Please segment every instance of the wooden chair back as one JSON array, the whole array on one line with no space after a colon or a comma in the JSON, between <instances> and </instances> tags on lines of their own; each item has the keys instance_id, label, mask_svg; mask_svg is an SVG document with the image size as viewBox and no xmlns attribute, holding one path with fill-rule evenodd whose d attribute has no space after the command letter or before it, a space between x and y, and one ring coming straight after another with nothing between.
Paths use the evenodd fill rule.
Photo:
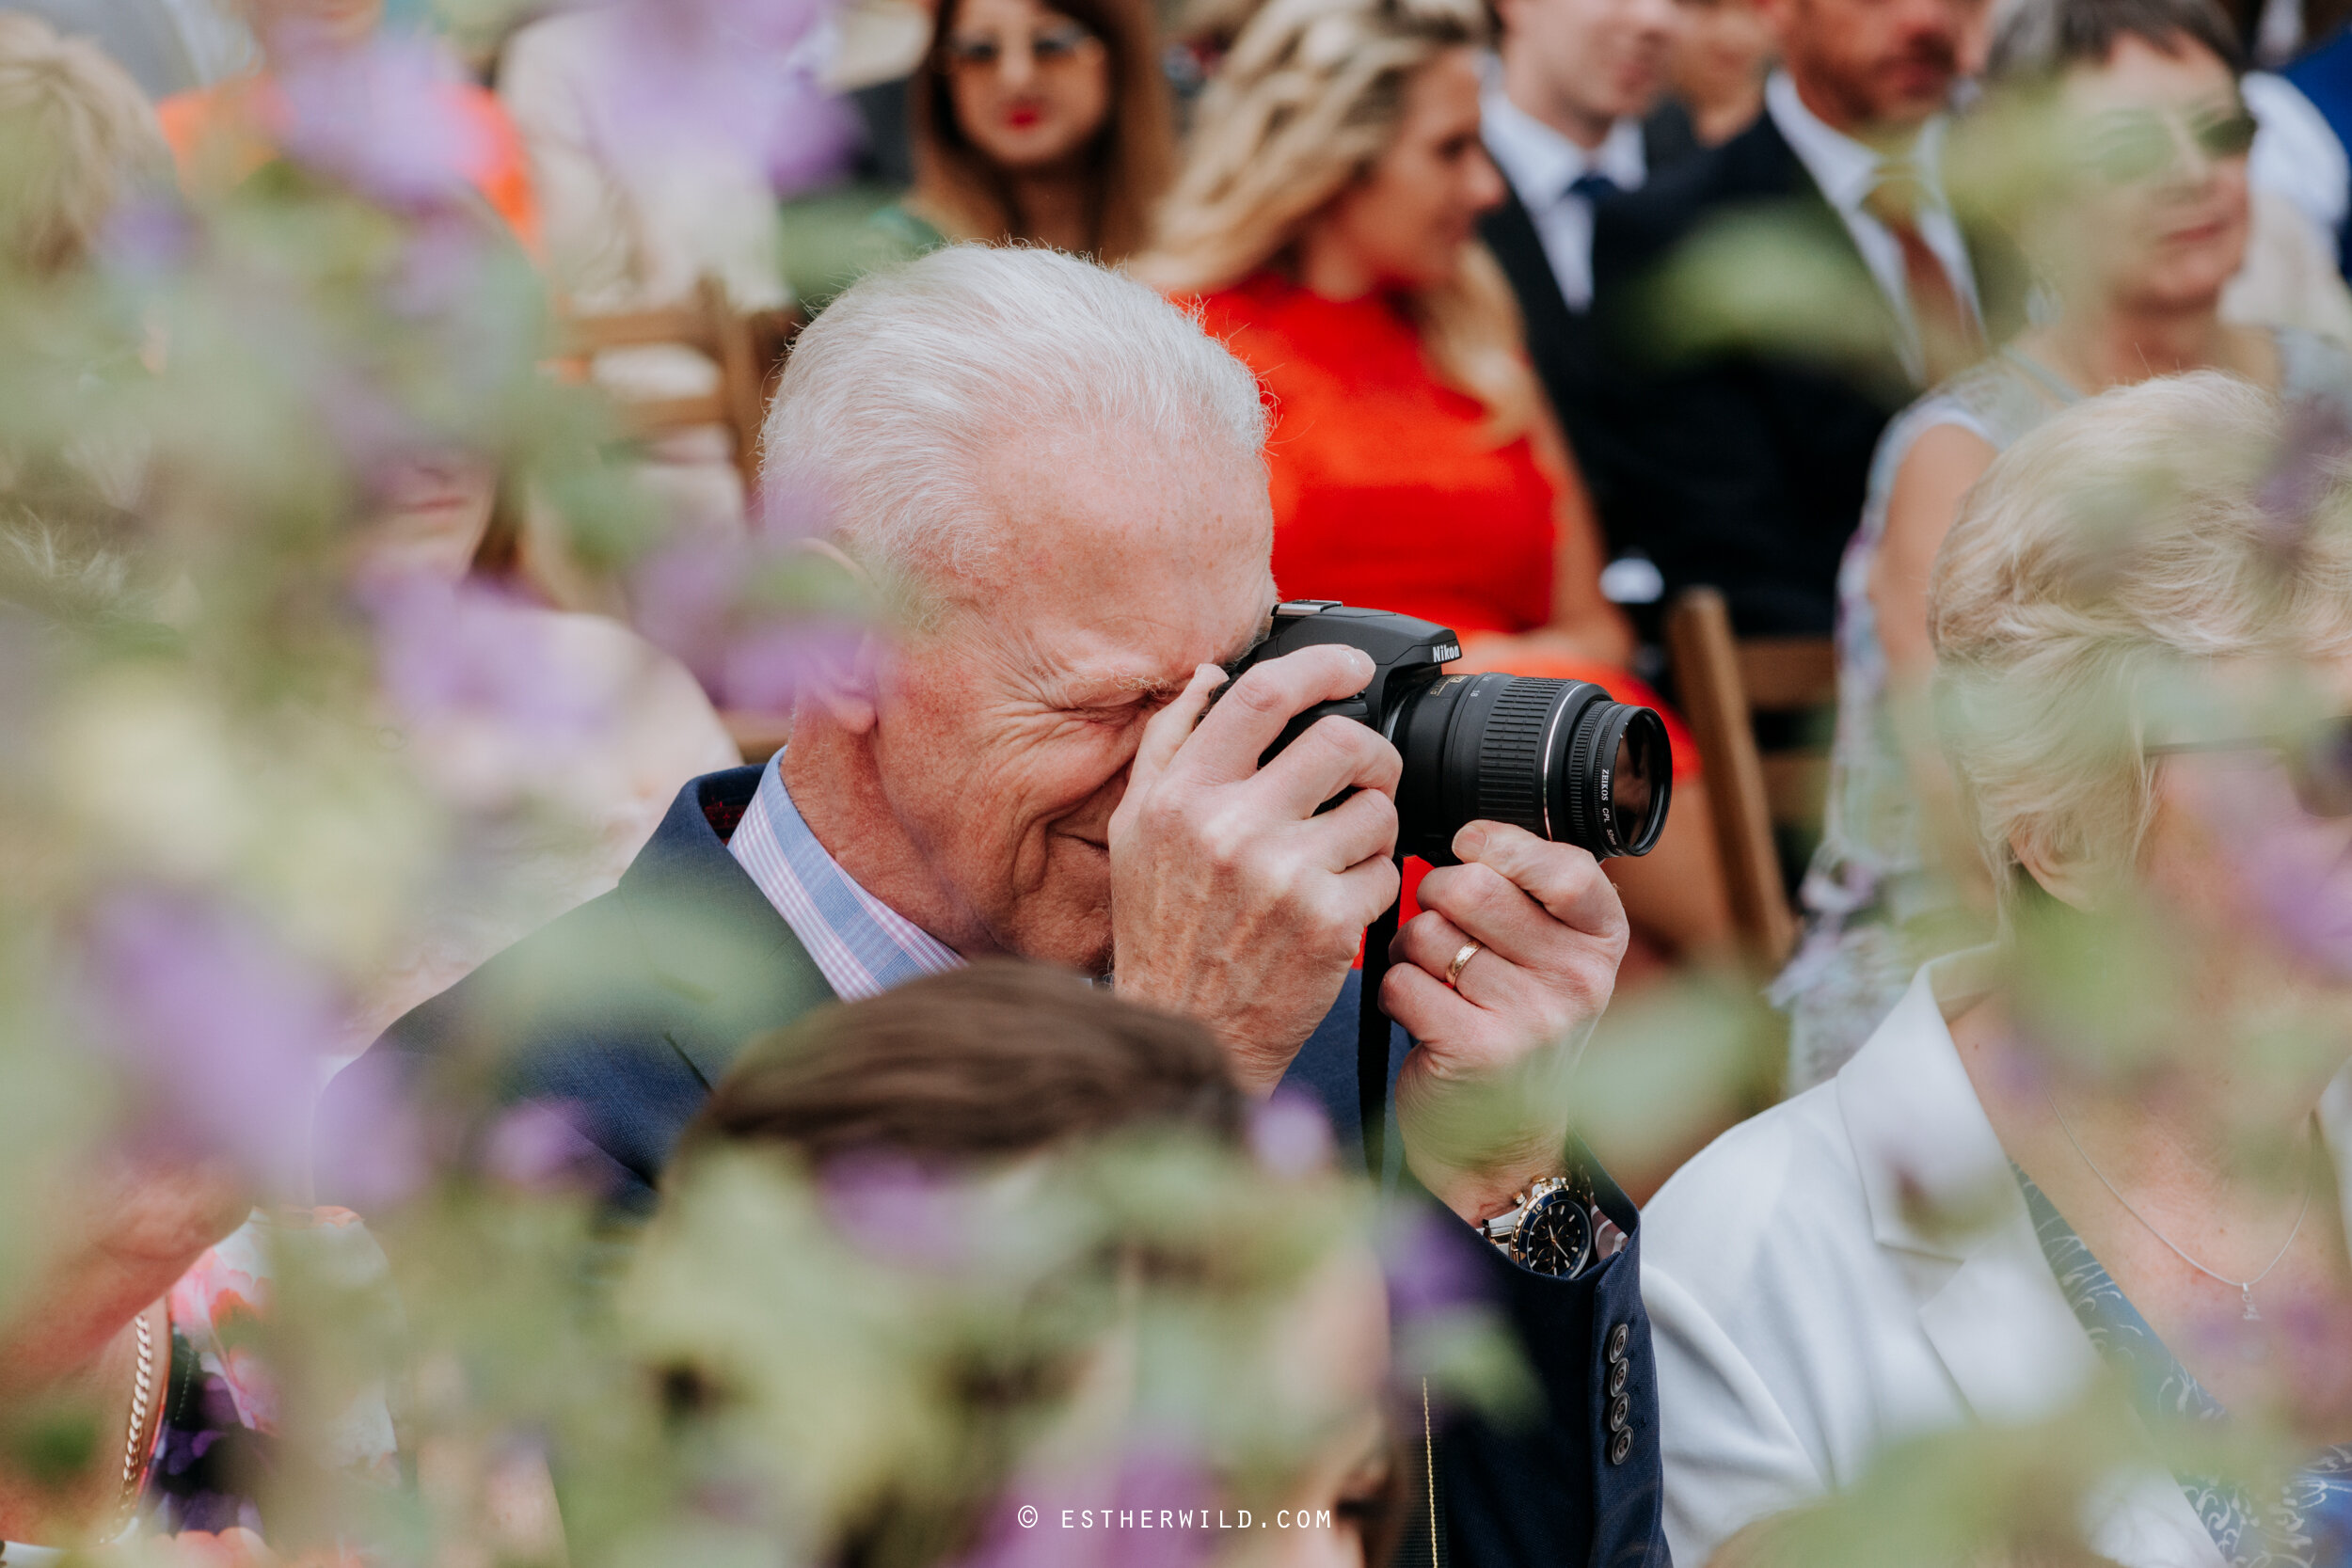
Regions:
<instances>
[{"instance_id":1,"label":"wooden chair back","mask_svg":"<svg viewBox=\"0 0 2352 1568\"><path fill-rule=\"evenodd\" d=\"M584 313L558 306L555 361L561 369L584 378L594 356L610 350L671 343L697 350L717 362L720 379L709 391L689 396L620 400L628 435L641 439L689 428L716 426L729 433L733 458L748 498L755 489L764 413L785 354L803 322L799 312L788 308L746 313L736 310L718 278L705 275L690 299L675 305L628 312Z\"/></svg>"},{"instance_id":2,"label":"wooden chair back","mask_svg":"<svg viewBox=\"0 0 2352 1568\"><path fill-rule=\"evenodd\" d=\"M1836 696L1836 647L1829 638L1734 639L1726 604L1719 591L1702 586L1679 594L1666 613L1665 634L1677 691L1701 758L1736 929L1752 958L1768 971L1777 969L1794 946L1800 922L1790 904L1775 839L1775 828L1818 822L1828 777L1826 750L1816 744L1762 752L1753 721L1757 713L1803 715L1835 705Z\"/></svg>"}]
</instances>

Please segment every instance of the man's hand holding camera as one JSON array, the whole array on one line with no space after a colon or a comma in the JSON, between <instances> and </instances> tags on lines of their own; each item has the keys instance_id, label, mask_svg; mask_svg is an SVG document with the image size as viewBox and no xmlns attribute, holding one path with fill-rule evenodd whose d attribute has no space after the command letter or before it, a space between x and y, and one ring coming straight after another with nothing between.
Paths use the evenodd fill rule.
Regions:
<instances>
[{"instance_id":1,"label":"man's hand holding camera","mask_svg":"<svg viewBox=\"0 0 2352 1568\"><path fill-rule=\"evenodd\" d=\"M1267 1093L1335 1000L1364 927L1395 898L1397 750L1370 727L1337 716L1319 721L1264 767L1257 761L1295 713L1362 690L1374 663L1355 648L1326 644L1253 665L1210 710L1222 671L1203 665L1187 689L1149 723L1110 833L1118 985L1131 996L1207 1021L1226 1042L1244 1087ZM1399 933L1380 1003L1419 1042L1397 1086L1398 1113L1406 1156L1418 1180L1466 1220L1498 1212L1527 1181L1556 1170L1567 1130L1556 1079L1609 1001L1628 928L1614 891L1590 852L1499 823L1471 823L1454 841L1462 865L1433 870L1421 885L1423 911ZM1317 807L1350 788L1357 792L1327 813Z\"/></svg>"},{"instance_id":2,"label":"man's hand holding camera","mask_svg":"<svg viewBox=\"0 0 2352 1568\"><path fill-rule=\"evenodd\" d=\"M1472 822L1459 831L1452 847L1463 864L1432 869L1417 889L1422 911L1398 932L1381 993L1382 1007L1417 1041L1395 1088L1399 1125L1409 1164L1425 1188L1461 1216L1474 1222L1506 1210L1512 1197L1537 1178L1557 1173L1568 1129L1562 1080L1610 1000L1629 931L1615 888L1588 851L1500 823Z\"/></svg>"},{"instance_id":3,"label":"man's hand holding camera","mask_svg":"<svg viewBox=\"0 0 2352 1568\"><path fill-rule=\"evenodd\" d=\"M1332 644L1255 666L1203 717L1225 672L1201 665L1184 691L1149 722L1109 832L1117 984L1123 994L1206 1022L1226 1043L1241 1086L1253 1093L1270 1092L1307 1037L1334 1003L1365 926L1395 899L1399 882L1391 858L1398 825L1392 799L1402 763L1396 751L1369 727L1337 716L1318 721L1262 769L1258 760L1295 713L1362 689L1374 662L1359 650ZM1317 815L1319 805L1351 788L1357 792L1332 811Z\"/></svg>"}]
</instances>

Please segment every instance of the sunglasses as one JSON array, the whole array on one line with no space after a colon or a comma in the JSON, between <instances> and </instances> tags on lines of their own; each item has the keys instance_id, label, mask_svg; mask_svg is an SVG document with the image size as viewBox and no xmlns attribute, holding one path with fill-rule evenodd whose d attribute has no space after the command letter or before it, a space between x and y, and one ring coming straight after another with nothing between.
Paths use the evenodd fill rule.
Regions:
<instances>
[{"instance_id":1,"label":"sunglasses","mask_svg":"<svg viewBox=\"0 0 2352 1568\"><path fill-rule=\"evenodd\" d=\"M2177 164L2181 150L2177 129L2183 129L2204 158L2215 161L2243 157L2251 150L2258 124L2241 101L2229 109L2187 118L2147 110L2118 111L2099 116L2088 130L2078 159L2106 183L2120 186L2142 182L2170 171Z\"/></svg>"},{"instance_id":2,"label":"sunglasses","mask_svg":"<svg viewBox=\"0 0 2352 1568\"><path fill-rule=\"evenodd\" d=\"M1046 69L1069 65L1101 43L1095 35L1074 21L1061 21L1038 29L1025 40L1028 53L1036 68ZM979 72L998 70L1010 45L995 35L963 35L948 37L942 44L943 56L951 70Z\"/></svg>"},{"instance_id":3,"label":"sunglasses","mask_svg":"<svg viewBox=\"0 0 2352 1568\"><path fill-rule=\"evenodd\" d=\"M2283 762L2299 806L2311 816L2329 819L2352 816L2352 715L2321 721L2286 736L2169 742L2149 745L2143 749L2149 756L2209 753L2269 753Z\"/></svg>"}]
</instances>

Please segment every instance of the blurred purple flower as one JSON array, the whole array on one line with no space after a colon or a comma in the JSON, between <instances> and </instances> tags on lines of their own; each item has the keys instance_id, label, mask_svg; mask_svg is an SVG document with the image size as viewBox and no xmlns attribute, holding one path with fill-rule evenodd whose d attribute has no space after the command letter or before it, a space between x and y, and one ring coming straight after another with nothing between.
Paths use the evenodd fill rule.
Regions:
<instances>
[{"instance_id":1,"label":"blurred purple flower","mask_svg":"<svg viewBox=\"0 0 2352 1568\"><path fill-rule=\"evenodd\" d=\"M808 189L840 173L855 142L856 121L850 105L819 82L827 39L817 29L834 8L833 0L619 0L609 8L610 25L595 94L608 156L652 167L722 164L758 170L778 197Z\"/></svg>"},{"instance_id":2,"label":"blurred purple flower","mask_svg":"<svg viewBox=\"0 0 2352 1568\"><path fill-rule=\"evenodd\" d=\"M760 712L787 713L801 681L812 668L851 647L862 629L844 615L786 607L766 601L759 590L764 576L787 569L790 542L697 535L657 551L641 565L632 593L635 624L643 634L684 663L721 706Z\"/></svg>"},{"instance_id":3,"label":"blurred purple flower","mask_svg":"<svg viewBox=\"0 0 2352 1568\"><path fill-rule=\"evenodd\" d=\"M293 1197L307 1189L309 1125L323 1054L336 1039L342 1014L335 987L255 920L213 896L151 885L117 891L100 903L88 923L86 981L101 1037L147 1088L161 1134L186 1142L192 1151L233 1157L265 1189Z\"/></svg>"},{"instance_id":4,"label":"blurred purple flower","mask_svg":"<svg viewBox=\"0 0 2352 1568\"><path fill-rule=\"evenodd\" d=\"M1422 1207L1391 1217L1377 1240L1392 1325L1400 1338L1417 1322L1486 1303L1476 1248L1486 1244L1476 1240L1470 1230L1456 1220Z\"/></svg>"},{"instance_id":5,"label":"blurred purple flower","mask_svg":"<svg viewBox=\"0 0 2352 1568\"><path fill-rule=\"evenodd\" d=\"M536 752L543 766L558 766L564 753L595 747L607 737L620 716L612 685L566 662L547 634L542 613L485 588L422 578L372 582L361 593L375 625L380 685L392 708L409 724L421 727L477 721L501 732L518 754Z\"/></svg>"},{"instance_id":6,"label":"blurred purple flower","mask_svg":"<svg viewBox=\"0 0 2352 1568\"><path fill-rule=\"evenodd\" d=\"M412 210L447 199L463 192L469 171L485 166L494 154L481 127L460 105L457 87L435 45L427 39L387 31L359 48L308 50L279 69L276 78L283 111L278 141L288 156L397 210Z\"/></svg>"},{"instance_id":7,"label":"blurred purple flower","mask_svg":"<svg viewBox=\"0 0 2352 1568\"><path fill-rule=\"evenodd\" d=\"M1295 1088L1279 1087L1272 1097L1251 1108L1248 1128L1248 1147L1260 1166L1271 1174L1290 1180L1329 1168L1334 1143L1328 1123L1317 1101Z\"/></svg>"},{"instance_id":8,"label":"blurred purple flower","mask_svg":"<svg viewBox=\"0 0 2352 1568\"><path fill-rule=\"evenodd\" d=\"M350 1064L336 1078L317 1126L313 1164L322 1196L362 1212L374 1213L395 1208L421 1190L443 1150L436 1150L428 1141L426 1125L399 1069L369 1055Z\"/></svg>"},{"instance_id":9,"label":"blurred purple flower","mask_svg":"<svg viewBox=\"0 0 2352 1568\"><path fill-rule=\"evenodd\" d=\"M141 189L123 199L110 214L96 250L103 267L135 285L153 287L184 266L193 252L199 236L193 215L175 189Z\"/></svg>"},{"instance_id":10,"label":"blurred purple flower","mask_svg":"<svg viewBox=\"0 0 2352 1568\"><path fill-rule=\"evenodd\" d=\"M2288 410L2286 436L2256 497L2265 520L2271 548L2290 565L2301 552L2314 511L2328 492L2335 473L2352 450L2352 421L2336 401L2312 398L2296 401Z\"/></svg>"},{"instance_id":11,"label":"blurred purple flower","mask_svg":"<svg viewBox=\"0 0 2352 1568\"><path fill-rule=\"evenodd\" d=\"M1110 1464L1082 1472L1031 1472L1015 1479L990 1516L977 1548L963 1560L962 1568L1190 1568L1217 1556L1227 1528L1238 1528L1238 1512L1220 1508L1219 1494L1207 1465L1185 1444L1165 1439L1133 1439Z\"/></svg>"},{"instance_id":12,"label":"blurred purple flower","mask_svg":"<svg viewBox=\"0 0 2352 1568\"><path fill-rule=\"evenodd\" d=\"M437 208L419 217L407 230L406 243L385 292L386 304L398 315L428 322L444 320L476 303L500 234L454 209Z\"/></svg>"},{"instance_id":13,"label":"blurred purple flower","mask_svg":"<svg viewBox=\"0 0 2352 1568\"><path fill-rule=\"evenodd\" d=\"M482 1156L482 1167L491 1178L521 1190L542 1193L602 1193L612 1186L612 1162L571 1120L564 1105L525 1101L507 1110L493 1124L486 1134Z\"/></svg>"},{"instance_id":14,"label":"blurred purple flower","mask_svg":"<svg viewBox=\"0 0 2352 1568\"><path fill-rule=\"evenodd\" d=\"M820 1174L819 1199L827 1217L843 1237L869 1256L892 1265L951 1273L970 1259L977 1242L968 1193L954 1180L932 1173L911 1160L881 1153L849 1154L831 1162Z\"/></svg>"}]
</instances>

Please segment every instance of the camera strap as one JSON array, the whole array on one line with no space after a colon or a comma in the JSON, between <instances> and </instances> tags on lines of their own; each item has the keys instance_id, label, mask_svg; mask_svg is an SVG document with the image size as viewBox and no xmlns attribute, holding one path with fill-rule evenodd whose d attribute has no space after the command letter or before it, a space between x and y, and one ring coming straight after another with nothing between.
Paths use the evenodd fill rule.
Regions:
<instances>
[{"instance_id":1,"label":"camera strap","mask_svg":"<svg viewBox=\"0 0 2352 1568\"><path fill-rule=\"evenodd\" d=\"M1367 927L1362 955L1359 1014L1358 1051L1359 1117L1367 1172L1376 1188L1381 1182L1385 1172L1385 1133L1391 1024L1378 1002L1383 982L1391 965L1390 947L1399 929L1403 854L1396 857L1400 874L1400 897Z\"/></svg>"}]
</instances>

